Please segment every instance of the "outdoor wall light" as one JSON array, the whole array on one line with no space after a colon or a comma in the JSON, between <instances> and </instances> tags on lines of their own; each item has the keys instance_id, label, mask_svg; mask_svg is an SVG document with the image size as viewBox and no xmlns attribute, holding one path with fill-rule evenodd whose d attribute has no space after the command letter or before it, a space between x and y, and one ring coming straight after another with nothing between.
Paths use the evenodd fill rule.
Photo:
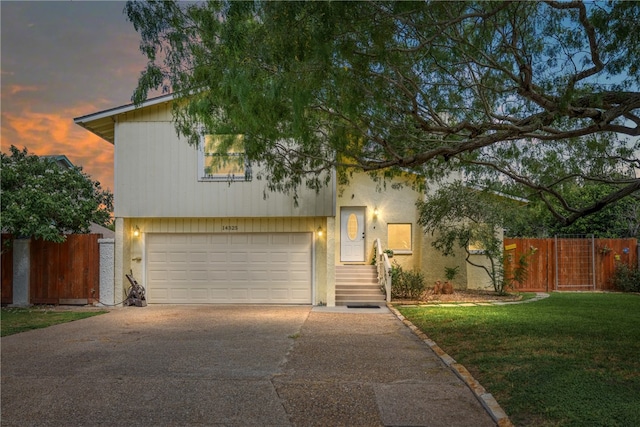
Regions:
<instances>
[{"instance_id":1,"label":"outdoor wall light","mask_svg":"<svg viewBox=\"0 0 640 427\"><path fill-rule=\"evenodd\" d=\"M376 218L378 217L379 213L379 211L377 207L375 207L373 211L373 217Z\"/></svg>"},{"instance_id":2,"label":"outdoor wall light","mask_svg":"<svg viewBox=\"0 0 640 427\"><path fill-rule=\"evenodd\" d=\"M136 225L133 231L133 236L135 237L139 237L140 235L140 230L138 226Z\"/></svg>"},{"instance_id":3,"label":"outdoor wall light","mask_svg":"<svg viewBox=\"0 0 640 427\"><path fill-rule=\"evenodd\" d=\"M317 233L318 237L322 237L323 235L323 231L321 226L319 226L317 230Z\"/></svg>"}]
</instances>

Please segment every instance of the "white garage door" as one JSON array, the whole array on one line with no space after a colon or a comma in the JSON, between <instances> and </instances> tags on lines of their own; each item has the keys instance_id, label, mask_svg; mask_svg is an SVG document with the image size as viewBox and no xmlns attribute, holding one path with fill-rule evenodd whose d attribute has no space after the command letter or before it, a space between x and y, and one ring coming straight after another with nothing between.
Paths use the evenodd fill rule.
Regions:
<instances>
[{"instance_id":1,"label":"white garage door","mask_svg":"<svg viewBox=\"0 0 640 427\"><path fill-rule=\"evenodd\" d=\"M311 304L311 258L312 238L311 233L253 233L249 234L147 234L146 239L147 299L149 303L294 303Z\"/></svg>"}]
</instances>

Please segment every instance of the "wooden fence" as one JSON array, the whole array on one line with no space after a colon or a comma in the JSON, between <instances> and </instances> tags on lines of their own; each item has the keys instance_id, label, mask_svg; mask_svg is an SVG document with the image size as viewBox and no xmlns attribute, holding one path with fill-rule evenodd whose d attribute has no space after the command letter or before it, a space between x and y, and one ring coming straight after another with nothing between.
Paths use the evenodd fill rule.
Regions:
<instances>
[{"instance_id":1,"label":"wooden fence","mask_svg":"<svg viewBox=\"0 0 640 427\"><path fill-rule=\"evenodd\" d=\"M68 235L65 243L55 243L32 239L30 247L30 304L91 304L99 299L100 277L100 251L98 241L102 234L86 234L82 235ZM2 304L11 304L13 300L13 274L12 270L13 254L10 248L3 246L2 261ZM11 236L3 235L3 242Z\"/></svg>"},{"instance_id":2,"label":"wooden fence","mask_svg":"<svg viewBox=\"0 0 640 427\"><path fill-rule=\"evenodd\" d=\"M1 293L0 302L4 305L13 303L13 253L11 243L11 236L7 234L2 234L1 239L1 266L0 264L1 272Z\"/></svg>"},{"instance_id":3,"label":"wooden fence","mask_svg":"<svg viewBox=\"0 0 640 427\"><path fill-rule=\"evenodd\" d=\"M504 238L504 244L507 263L517 261L521 255L534 248L536 252L528 258L529 265L527 279L515 289L524 292L545 292L557 290L614 290L611 281L617 263L624 263L633 267L638 266L638 256L637 239L595 239L591 248L591 240L581 239L557 239L557 244L555 238L544 239ZM585 265L576 261L580 256L577 251L589 251L592 255L590 260L593 264ZM574 285L557 287L559 283L571 283Z\"/></svg>"}]
</instances>

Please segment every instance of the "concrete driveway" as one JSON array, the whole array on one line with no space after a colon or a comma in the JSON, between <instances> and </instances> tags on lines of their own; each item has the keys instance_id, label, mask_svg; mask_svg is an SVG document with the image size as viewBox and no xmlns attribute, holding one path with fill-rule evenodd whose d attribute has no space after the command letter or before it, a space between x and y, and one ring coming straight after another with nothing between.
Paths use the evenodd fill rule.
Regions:
<instances>
[{"instance_id":1,"label":"concrete driveway","mask_svg":"<svg viewBox=\"0 0 640 427\"><path fill-rule=\"evenodd\" d=\"M101 316L2 338L1 343L2 374L1 405L2 426L122 426L203 426L207 425L242 426L488 426L496 424L464 383L423 343L385 307L377 314L355 310L345 313L313 309L308 306L182 306L121 307Z\"/></svg>"}]
</instances>

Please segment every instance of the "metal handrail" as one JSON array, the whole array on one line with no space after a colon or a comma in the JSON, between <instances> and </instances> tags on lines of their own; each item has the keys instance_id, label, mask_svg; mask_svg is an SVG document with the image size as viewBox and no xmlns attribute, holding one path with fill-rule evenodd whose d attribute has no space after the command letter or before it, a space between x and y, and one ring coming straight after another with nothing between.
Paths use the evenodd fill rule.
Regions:
<instances>
[{"instance_id":1,"label":"metal handrail","mask_svg":"<svg viewBox=\"0 0 640 427\"><path fill-rule=\"evenodd\" d=\"M389 303L391 302L391 288L392 282L391 273L392 267L388 257L387 253L383 252L381 244L379 239L375 239L374 245L374 249L376 254L376 264L378 275L378 280L381 286L384 287L386 295L386 302Z\"/></svg>"}]
</instances>

